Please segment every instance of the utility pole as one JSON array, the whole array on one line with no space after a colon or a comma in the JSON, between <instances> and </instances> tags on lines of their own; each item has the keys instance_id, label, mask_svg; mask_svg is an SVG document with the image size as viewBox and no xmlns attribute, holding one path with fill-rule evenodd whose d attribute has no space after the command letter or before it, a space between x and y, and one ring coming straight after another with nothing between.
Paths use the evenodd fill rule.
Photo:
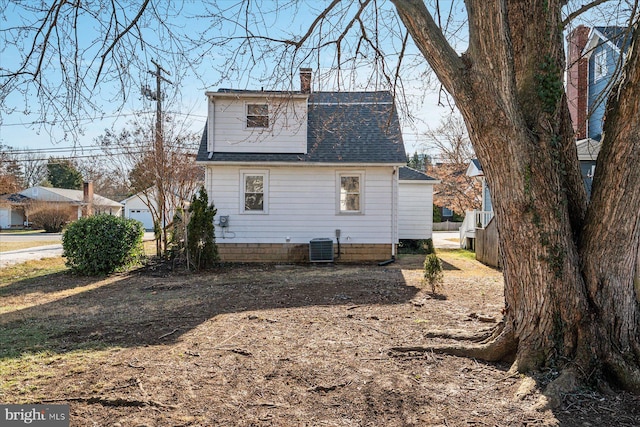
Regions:
<instances>
[{"instance_id":1,"label":"utility pole","mask_svg":"<svg viewBox=\"0 0 640 427\"><path fill-rule=\"evenodd\" d=\"M155 149L154 162L156 191L158 195L158 214L160 224L154 224L154 229L156 240L157 255L161 256L163 252L162 245L166 251L167 244L166 219L166 198L164 180L166 174L165 167L165 157L163 136L162 103L163 96L161 90L161 81L172 84L174 84L162 75L162 72L170 76L172 74L163 68L160 64L152 59L151 61L156 68L155 71L147 70L150 74L156 77L156 91L152 92L147 85L141 89L143 94L147 99L156 100Z\"/></svg>"}]
</instances>

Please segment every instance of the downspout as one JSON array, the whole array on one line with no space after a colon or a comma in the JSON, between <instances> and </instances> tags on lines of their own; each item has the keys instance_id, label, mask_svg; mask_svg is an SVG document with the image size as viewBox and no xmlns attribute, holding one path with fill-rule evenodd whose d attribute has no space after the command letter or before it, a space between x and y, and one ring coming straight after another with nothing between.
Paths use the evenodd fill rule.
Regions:
<instances>
[{"instance_id":1,"label":"downspout","mask_svg":"<svg viewBox=\"0 0 640 427\"><path fill-rule=\"evenodd\" d=\"M396 243L398 235L397 215L398 203L398 188L397 190L398 183L397 174L398 168L394 166L392 175L391 180L391 216L391 250L392 252L391 259L383 261L378 263L378 266L385 266L394 262L396 258Z\"/></svg>"},{"instance_id":2,"label":"downspout","mask_svg":"<svg viewBox=\"0 0 640 427\"><path fill-rule=\"evenodd\" d=\"M391 223L392 231L392 259L395 259L397 246L396 242L398 241L398 184L399 186L398 177L398 167L394 165L392 176L392 201L391 199L392 213L391 215L392 219L392 225Z\"/></svg>"}]
</instances>

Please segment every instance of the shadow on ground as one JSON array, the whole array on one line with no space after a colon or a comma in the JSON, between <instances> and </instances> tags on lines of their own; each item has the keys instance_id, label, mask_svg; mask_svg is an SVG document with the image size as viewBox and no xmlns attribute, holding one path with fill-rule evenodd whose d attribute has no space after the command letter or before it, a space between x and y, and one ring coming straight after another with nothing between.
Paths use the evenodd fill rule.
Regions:
<instances>
[{"instance_id":1,"label":"shadow on ground","mask_svg":"<svg viewBox=\"0 0 640 427\"><path fill-rule=\"evenodd\" d=\"M128 275L94 279L58 274L17 282L5 288L0 294L5 310L12 305L12 297L23 297L32 292L46 293L50 301L41 304L36 300L26 304L26 308L6 312L0 316L0 358L14 358L26 353L45 351L60 353L83 348L131 347L175 342L182 335L205 321L221 314L270 309L326 305L395 304L408 302L420 289L406 285L399 269L382 268L374 265L358 266L312 266L300 265L280 267L273 266L236 266L222 270L197 274L163 274L142 270ZM69 290L76 293L56 298L55 292L63 294Z\"/></svg>"}]
</instances>

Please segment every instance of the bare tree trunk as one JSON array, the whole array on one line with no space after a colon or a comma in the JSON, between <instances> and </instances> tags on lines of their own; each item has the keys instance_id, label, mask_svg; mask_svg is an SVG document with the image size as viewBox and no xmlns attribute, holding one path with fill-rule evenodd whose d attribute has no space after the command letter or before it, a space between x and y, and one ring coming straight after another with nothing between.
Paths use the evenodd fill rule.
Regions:
<instances>
[{"instance_id":1,"label":"bare tree trunk","mask_svg":"<svg viewBox=\"0 0 640 427\"><path fill-rule=\"evenodd\" d=\"M640 130L638 125L640 92L637 59L629 67L628 75L617 101L609 105L605 130L605 143L598 164L591 205L587 208L586 193L582 182L563 84L564 56L560 10L563 1L466 1L469 19L469 50L459 57L449 46L422 2L394 0L398 13L418 46L461 111L490 188L499 232L502 262L504 269L506 310L502 338L509 336L511 343L502 339L469 348L471 355L512 356L514 348L517 369L524 372L552 366L582 373L584 381L593 371L612 376L627 389L640 391L639 299L633 280L637 277L640 237ZM454 346L451 353L460 354L459 346Z\"/></svg>"}]
</instances>

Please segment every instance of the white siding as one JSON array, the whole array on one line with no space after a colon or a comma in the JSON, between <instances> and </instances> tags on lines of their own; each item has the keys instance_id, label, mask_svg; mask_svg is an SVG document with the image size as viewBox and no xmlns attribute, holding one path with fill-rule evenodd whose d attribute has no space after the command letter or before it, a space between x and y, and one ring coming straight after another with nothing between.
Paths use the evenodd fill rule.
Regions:
<instances>
[{"instance_id":1,"label":"white siding","mask_svg":"<svg viewBox=\"0 0 640 427\"><path fill-rule=\"evenodd\" d=\"M399 181L399 198L398 217L399 239L427 239L432 237L433 219L433 185L418 181Z\"/></svg>"},{"instance_id":2,"label":"white siding","mask_svg":"<svg viewBox=\"0 0 640 427\"><path fill-rule=\"evenodd\" d=\"M306 99L265 98L217 98L208 101L214 105L209 114L210 123L214 123L212 132L208 133L210 140L207 145L217 152L258 153L307 153L307 107ZM269 107L269 128L263 129L246 127L246 104L254 104L267 103Z\"/></svg>"},{"instance_id":3,"label":"white siding","mask_svg":"<svg viewBox=\"0 0 640 427\"><path fill-rule=\"evenodd\" d=\"M0 208L0 228L9 228L11 225L10 217L11 209L9 208Z\"/></svg>"},{"instance_id":4,"label":"white siding","mask_svg":"<svg viewBox=\"0 0 640 427\"><path fill-rule=\"evenodd\" d=\"M216 239L218 243L286 243L288 238L290 243L307 243L314 238L335 238L335 229L341 229L341 243L392 243L392 167L350 168L318 167L263 167L259 169L269 171L268 193L265 197L268 213L241 213L240 188L241 171L256 169L251 167L223 166L216 165L207 167L206 189L217 210L216 224L220 215L229 215L229 227L224 231L216 225ZM337 205L338 189L336 180L338 171L364 171L364 214L339 214Z\"/></svg>"}]
</instances>

